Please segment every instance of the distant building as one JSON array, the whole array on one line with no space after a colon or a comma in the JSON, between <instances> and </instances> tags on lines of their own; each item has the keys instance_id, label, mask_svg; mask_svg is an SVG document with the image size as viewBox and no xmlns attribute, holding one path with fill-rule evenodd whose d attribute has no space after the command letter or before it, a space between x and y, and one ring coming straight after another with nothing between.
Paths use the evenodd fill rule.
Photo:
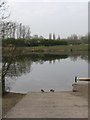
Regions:
<instances>
[{"instance_id":1,"label":"distant building","mask_svg":"<svg viewBox=\"0 0 90 120\"><path fill-rule=\"evenodd\" d=\"M53 34L53 40L55 40L55 34Z\"/></svg>"},{"instance_id":2,"label":"distant building","mask_svg":"<svg viewBox=\"0 0 90 120\"><path fill-rule=\"evenodd\" d=\"M34 35L33 37L34 39L38 39L38 35Z\"/></svg>"},{"instance_id":3,"label":"distant building","mask_svg":"<svg viewBox=\"0 0 90 120\"><path fill-rule=\"evenodd\" d=\"M44 39L44 37L42 36L40 36L39 39Z\"/></svg>"},{"instance_id":4,"label":"distant building","mask_svg":"<svg viewBox=\"0 0 90 120\"><path fill-rule=\"evenodd\" d=\"M60 40L60 36L59 34L57 39Z\"/></svg>"},{"instance_id":5,"label":"distant building","mask_svg":"<svg viewBox=\"0 0 90 120\"><path fill-rule=\"evenodd\" d=\"M49 35L49 38L51 41L52 37L51 32Z\"/></svg>"}]
</instances>

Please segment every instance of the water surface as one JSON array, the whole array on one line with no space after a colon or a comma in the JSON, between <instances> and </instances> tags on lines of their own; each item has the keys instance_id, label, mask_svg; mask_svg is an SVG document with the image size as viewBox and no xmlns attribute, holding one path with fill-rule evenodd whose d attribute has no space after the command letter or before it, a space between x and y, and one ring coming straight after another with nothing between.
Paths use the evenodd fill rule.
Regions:
<instances>
[{"instance_id":1,"label":"water surface","mask_svg":"<svg viewBox=\"0 0 90 120\"><path fill-rule=\"evenodd\" d=\"M49 91L52 88L56 90L57 91L71 91L72 89L72 85L74 82L74 78L75 76L82 77L88 77L88 60L87 56L75 56L59 55L53 56L55 55L41 55L37 57L38 56L31 55L33 56L29 56L21 57L13 63L15 64L13 65L12 65L6 78L6 90L11 92L22 93L33 92L40 91L42 87L45 91Z\"/></svg>"}]
</instances>

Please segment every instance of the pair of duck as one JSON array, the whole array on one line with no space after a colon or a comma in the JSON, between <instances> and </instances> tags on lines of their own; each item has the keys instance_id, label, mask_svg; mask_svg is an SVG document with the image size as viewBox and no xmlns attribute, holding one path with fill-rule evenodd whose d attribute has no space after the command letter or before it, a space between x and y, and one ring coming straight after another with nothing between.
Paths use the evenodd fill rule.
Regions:
<instances>
[{"instance_id":1,"label":"pair of duck","mask_svg":"<svg viewBox=\"0 0 90 120\"><path fill-rule=\"evenodd\" d=\"M54 89L51 89L50 92L54 92ZM45 92L42 88L41 91L41 92Z\"/></svg>"}]
</instances>

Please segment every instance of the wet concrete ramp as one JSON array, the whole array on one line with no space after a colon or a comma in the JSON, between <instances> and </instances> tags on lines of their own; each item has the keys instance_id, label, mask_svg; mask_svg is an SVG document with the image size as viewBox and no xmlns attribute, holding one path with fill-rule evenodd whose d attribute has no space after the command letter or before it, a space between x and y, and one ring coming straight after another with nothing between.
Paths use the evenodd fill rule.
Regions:
<instances>
[{"instance_id":1,"label":"wet concrete ramp","mask_svg":"<svg viewBox=\"0 0 90 120\"><path fill-rule=\"evenodd\" d=\"M53 92L49 92L45 93L29 93L17 104L9 111L5 117L8 118L88 118L88 102L85 98L78 96L72 94L74 93L70 92L57 92L51 93Z\"/></svg>"}]
</instances>

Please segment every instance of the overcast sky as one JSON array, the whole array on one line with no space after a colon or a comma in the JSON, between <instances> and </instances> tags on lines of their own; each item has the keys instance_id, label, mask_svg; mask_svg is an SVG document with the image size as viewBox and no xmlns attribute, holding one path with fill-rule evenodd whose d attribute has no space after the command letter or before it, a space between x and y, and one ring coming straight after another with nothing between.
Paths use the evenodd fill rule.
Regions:
<instances>
[{"instance_id":1,"label":"overcast sky","mask_svg":"<svg viewBox=\"0 0 90 120\"><path fill-rule=\"evenodd\" d=\"M9 2L9 6L11 13L11 15L9 19L16 22L26 24L24 25L29 25L31 29L31 34L38 34L39 36L41 35L45 37L48 37L48 34L51 33L55 33L57 37L59 35L62 37L60 38L69 36L72 34L84 35L88 33L88 4L87 0L82 0L83 1L82 3L81 0L80 0L77 0L81 2L77 2L76 2L73 0L74 2L70 2L70 0L64 0L64 2L60 2L59 0L56 0L58 2L55 2L55 0L54 0L52 0L53 2L47 2L47 0L43 0L43 2L39 2L42 0L39 0L37 3L36 0L32 0L35 2L31 2L31 0L8 0Z\"/></svg>"}]
</instances>

